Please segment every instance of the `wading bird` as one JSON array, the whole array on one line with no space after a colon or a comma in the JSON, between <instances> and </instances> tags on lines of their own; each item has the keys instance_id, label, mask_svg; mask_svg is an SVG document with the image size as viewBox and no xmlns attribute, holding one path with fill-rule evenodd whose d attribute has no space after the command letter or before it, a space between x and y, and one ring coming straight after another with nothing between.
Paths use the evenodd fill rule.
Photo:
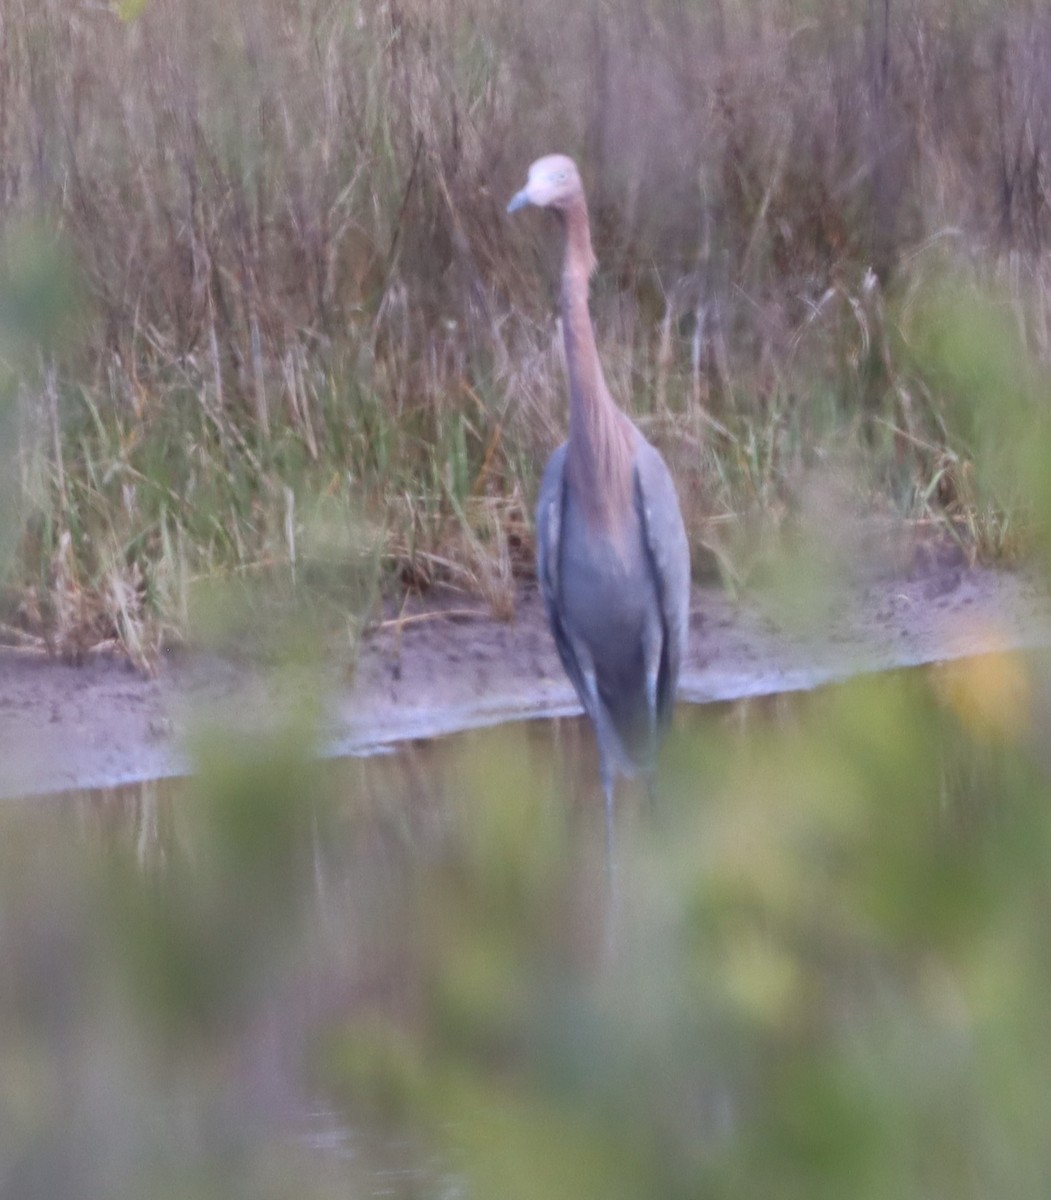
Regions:
<instances>
[{"instance_id":1,"label":"wading bird","mask_svg":"<svg viewBox=\"0 0 1051 1200\"><path fill-rule=\"evenodd\" d=\"M585 194L575 163L564 155L550 155L531 164L526 185L508 203L509 214L529 204L553 210L564 230L561 307L569 396L569 438L551 456L541 481L537 512L538 578L559 657L596 732L606 810L607 837L612 846L613 793L616 776L651 772L658 743L670 719L680 666L688 638L690 566L687 538L675 489L663 458L612 400L603 377L588 306L589 280L595 266Z\"/></svg>"}]
</instances>

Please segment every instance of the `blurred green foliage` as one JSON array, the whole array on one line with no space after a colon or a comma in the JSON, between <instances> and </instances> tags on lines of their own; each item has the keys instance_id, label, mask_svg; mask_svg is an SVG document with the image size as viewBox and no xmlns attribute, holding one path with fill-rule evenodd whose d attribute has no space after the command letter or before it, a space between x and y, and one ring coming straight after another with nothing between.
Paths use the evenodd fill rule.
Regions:
<instances>
[{"instance_id":1,"label":"blurred green foliage","mask_svg":"<svg viewBox=\"0 0 1051 1200\"><path fill-rule=\"evenodd\" d=\"M934 275L911 301L906 326L912 360L928 386L946 397L946 418L959 432L968 477L955 479L967 503L973 504L983 520L991 513L1009 514L1026 532L1026 546L1048 554L1046 518L1051 511L1051 486L1045 466L1051 430L1047 401L1051 379L1046 361L1027 351L1026 317L1015 299L1002 289L976 287L951 270Z\"/></svg>"},{"instance_id":2,"label":"blurred green foliage","mask_svg":"<svg viewBox=\"0 0 1051 1200\"><path fill-rule=\"evenodd\" d=\"M6 222L0 242L0 340L5 360L13 356L29 363L67 347L78 324L83 325L87 300L76 271L73 247L67 240L41 220L22 219Z\"/></svg>"},{"instance_id":3,"label":"blurred green foliage","mask_svg":"<svg viewBox=\"0 0 1051 1200\"><path fill-rule=\"evenodd\" d=\"M17 510L19 492L17 470L17 419L16 394L10 380L0 373L0 581L5 578L18 536L18 524L15 518Z\"/></svg>"},{"instance_id":4,"label":"blurred green foliage","mask_svg":"<svg viewBox=\"0 0 1051 1200\"><path fill-rule=\"evenodd\" d=\"M1051 889L1051 785L1044 743L1051 660L1005 653L928 671L869 679L766 710L682 713L656 804L624 790L618 812L619 872L606 875L599 796L566 794L571 738L553 755L549 728L525 725L409 750L396 758L322 767L315 755L312 707L293 704L267 733L234 733L210 716L197 752L198 777L175 793L93 796L4 811L0 856L0 1172L18 1194L128 1196L165 1187L180 1195L495 1195L545 1200L585 1195L819 1198L1043 1197L1051 1160L1047 1146Z\"/></svg>"},{"instance_id":5,"label":"blurred green foliage","mask_svg":"<svg viewBox=\"0 0 1051 1200\"><path fill-rule=\"evenodd\" d=\"M48 356L73 345L77 321L83 319L84 299L78 281L70 244L41 220L12 219L0 224L0 582L2 586L21 534L28 491L27 480L34 475L35 442L39 440L19 391L30 379L41 385L41 375ZM34 414L38 425L46 419L45 413Z\"/></svg>"},{"instance_id":6,"label":"blurred green foliage","mask_svg":"<svg viewBox=\"0 0 1051 1200\"><path fill-rule=\"evenodd\" d=\"M580 926L579 861L549 848L544 800L526 771L489 769L502 786L473 791L464 836L430 878L414 917L429 929L424 1008L410 1023L374 1013L346 1024L330 1074L354 1115L371 1099L383 1120L428 1127L486 1195L545 1198L602 1195L827 1197L1039 1196L1049 1168L1043 1064L1051 1043L1046 1011L1051 823L1047 778L1024 731L989 730L968 699L993 671L1039 679L1048 664L1005 658L958 668L950 687L939 673L862 682L803 702L790 722L756 726L738 738L717 720L680 745L660 810L639 814L617 878L613 937L598 910ZM482 856L470 849L479 825L494 831Z\"/></svg>"}]
</instances>

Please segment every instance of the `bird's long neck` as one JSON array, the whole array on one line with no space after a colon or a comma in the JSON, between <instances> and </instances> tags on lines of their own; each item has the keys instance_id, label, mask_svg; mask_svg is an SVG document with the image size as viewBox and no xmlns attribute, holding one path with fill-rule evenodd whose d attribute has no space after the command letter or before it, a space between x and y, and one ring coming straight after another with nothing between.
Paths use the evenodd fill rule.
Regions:
<instances>
[{"instance_id":1,"label":"bird's long neck","mask_svg":"<svg viewBox=\"0 0 1051 1200\"><path fill-rule=\"evenodd\" d=\"M595 265L586 206L583 198L564 211L565 245L561 296L564 339L570 401L570 432L566 471L590 524L610 530L616 527L617 518L625 513L631 504L633 456L631 424L612 400L605 383L598 354L588 304L589 280Z\"/></svg>"}]
</instances>

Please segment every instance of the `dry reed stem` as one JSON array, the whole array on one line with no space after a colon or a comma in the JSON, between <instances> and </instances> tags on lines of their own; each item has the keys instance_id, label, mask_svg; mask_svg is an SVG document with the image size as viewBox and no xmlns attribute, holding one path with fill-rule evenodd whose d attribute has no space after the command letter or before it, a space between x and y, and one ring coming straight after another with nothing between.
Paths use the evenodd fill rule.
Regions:
<instances>
[{"instance_id":1,"label":"dry reed stem","mask_svg":"<svg viewBox=\"0 0 1051 1200\"><path fill-rule=\"evenodd\" d=\"M724 575L747 580L757 545L797 509L800 470L847 453L865 463L858 485L891 500L905 516L962 515L934 486L947 455L967 457L950 402L909 358L900 335L912 294L949 259L973 281L1004 280L1023 344L1045 361L1051 344L1051 217L1040 171L1051 153L1051 17L1041 7L893 0L885 29L866 5L820 0L807 23L787 0L760 0L747 11L610 0L601 22L548 0L350 6L303 0L150 0L136 21L61 0L13 0L2 10L0 223L27 218L64 233L92 300L34 382L50 427L52 482L20 506L21 554L10 576L12 612L33 586L54 593L39 609L56 642L114 636L146 659L163 635L185 629L190 583L264 562L290 568L314 496L337 502L344 519L383 526L388 588L453 578L507 612L516 574L530 559L528 512L540 465L566 428L556 325L557 231L539 220L511 231L501 212L531 158L557 147L578 155L590 190L601 268L592 303L611 385L672 457L700 549L713 520L733 516L733 529L714 551ZM903 446L916 483L901 488ZM877 446L872 430L892 432L893 446ZM86 598L78 616L68 590Z\"/></svg>"}]
</instances>

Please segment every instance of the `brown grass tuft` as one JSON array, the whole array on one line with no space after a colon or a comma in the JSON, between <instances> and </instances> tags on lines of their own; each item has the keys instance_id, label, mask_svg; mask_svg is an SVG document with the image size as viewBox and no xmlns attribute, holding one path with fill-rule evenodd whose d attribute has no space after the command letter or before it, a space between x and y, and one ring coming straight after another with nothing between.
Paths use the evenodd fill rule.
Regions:
<instances>
[{"instance_id":1,"label":"brown grass tuft","mask_svg":"<svg viewBox=\"0 0 1051 1200\"><path fill-rule=\"evenodd\" d=\"M955 423L952 398L929 385L902 332L918 285L950 260L978 283L994 274L1006 281L1027 348L1047 358L1049 206L1043 171L1051 145L1051 17L1040 5L885 0L690 6L662 0L615 0L596 11L543 0L341 4L326 0L149 0L137 18L63 0L7 0L0 18L0 222L62 234L85 284L66 335L44 345L12 301L0 313L12 355L8 390L19 411L17 538L5 621L62 647L114 636L144 662L163 637L184 633L192 588L224 574L293 570L300 525L319 498L379 539L344 562L350 573L382 564L388 587L457 581L508 612L516 573L529 561L531 500L541 462L565 427L553 315L556 236L540 219L510 227L502 208L534 156L560 148L578 156L590 190L601 269L593 303L611 386L673 460L696 540L726 578L746 579L764 530L792 517L805 476L831 459L856 461L858 488L907 517L944 520L985 546L1001 512L980 510L962 485L974 447Z\"/></svg>"}]
</instances>

